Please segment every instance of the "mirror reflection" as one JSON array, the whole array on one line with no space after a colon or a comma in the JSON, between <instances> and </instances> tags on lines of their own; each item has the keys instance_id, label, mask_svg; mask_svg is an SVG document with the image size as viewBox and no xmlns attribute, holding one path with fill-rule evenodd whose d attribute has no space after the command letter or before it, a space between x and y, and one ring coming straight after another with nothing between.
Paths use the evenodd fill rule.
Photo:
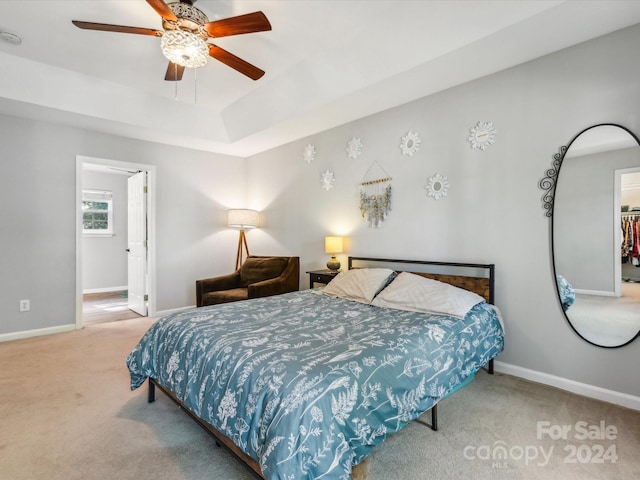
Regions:
<instances>
[{"instance_id":1,"label":"mirror reflection","mask_svg":"<svg viewBox=\"0 0 640 480\"><path fill-rule=\"evenodd\" d=\"M605 347L618 347L631 342L640 332L640 146L635 136L622 127L614 125L599 125L587 129L574 138L565 153L557 175L553 205L552 234L554 268L562 307L570 324L579 335L590 343Z\"/></svg>"}]
</instances>

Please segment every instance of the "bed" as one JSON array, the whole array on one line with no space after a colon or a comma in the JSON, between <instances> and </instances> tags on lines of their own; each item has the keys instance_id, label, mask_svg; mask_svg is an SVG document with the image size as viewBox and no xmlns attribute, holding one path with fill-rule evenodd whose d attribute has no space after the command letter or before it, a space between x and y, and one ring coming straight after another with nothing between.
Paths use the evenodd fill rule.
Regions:
<instances>
[{"instance_id":1,"label":"bed","mask_svg":"<svg viewBox=\"0 0 640 480\"><path fill-rule=\"evenodd\" d=\"M558 292L562 307L565 312L571 307L575 301L576 296L575 291L571 284L567 280L566 278L561 275L556 275L557 286Z\"/></svg>"},{"instance_id":2,"label":"bed","mask_svg":"<svg viewBox=\"0 0 640 480\"><path fill-rule=\"evenodd\" d=\"M413 261L349 257L348 268L326 286L269 297L187 310L166 316L153 324L127 358L132 390L149 381L149 402L154 401L156 387L163 391L259 477L267 479L346 479L363 474L363 466L375 445L437 405L439 401L469 382L480 368L487 366L492 372L492 362L504 347L502 319L493 304L494 265Z\"/></svg>"}]
</instances>

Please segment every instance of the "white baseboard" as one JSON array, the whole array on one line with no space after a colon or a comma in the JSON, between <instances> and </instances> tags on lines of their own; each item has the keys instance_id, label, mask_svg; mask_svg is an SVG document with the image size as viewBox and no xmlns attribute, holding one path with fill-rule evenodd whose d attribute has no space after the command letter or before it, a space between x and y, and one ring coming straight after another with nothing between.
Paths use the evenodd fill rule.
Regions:
<instances>
[{"instance_id":1,"label":"white baseboard","mask_svg":"<svg viewBox=\"0 0 640 480\"><path fill-rule=\"evenodd\" d=\"M14 332L5 334L0 334L0 342L4 342L9 341L27 338L54 334L67 332L71 331L76 330L76 324L68 324L59 326L18 332Z\"/></svg>"},{"instance_id":2,"label":"white baseboard","mask_svg":"<svg viewBox=\"0 0 640 480\"><path fill-rule=\"evenodd\" d=\"M577 394L636 410L640 410L640 397L610 390L560 377L502 362L496 360L494 363L495 371L498 372L511 375L542 384L551 386Z\"/></svg>"},{"instance_id":3,"label":"white baseboard","mask_svg":"<svg viewBox=\"0 0 640 480\"><path fill-rule=\"evenodd\" d=\"M125 290L128 290L128 286L124 285L126 286L114 287L107 287L92 289L85 289L81 292L84 294L102 293L113 292L117 292Z\"/></svg>"}]
</instances>

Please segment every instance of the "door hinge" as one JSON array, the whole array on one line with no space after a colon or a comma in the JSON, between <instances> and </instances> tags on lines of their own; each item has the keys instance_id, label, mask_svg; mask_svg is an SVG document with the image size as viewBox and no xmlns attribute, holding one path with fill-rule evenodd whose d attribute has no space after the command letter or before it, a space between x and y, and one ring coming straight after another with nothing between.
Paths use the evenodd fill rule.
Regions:
<instances>
[{"instance_id":1,"label":"door hinge","mask_svg":"<svg viewBox=\"0 0 640 480\"><path fill-rule=\"evenodd\" d=\"M148 193L148 188L145 184L144 189L144 193Z\"/></svg>"},{"instance_id":2,"label":"door hinge","mask_svg":"<svg viewBox=\"0 0 640 480\"><path fill-rule=\"evenodd\" d=\"M148 301L149 300L148 295L149 294L145 294L144 297L144 301Z\"/></svg>"}]
</instances>

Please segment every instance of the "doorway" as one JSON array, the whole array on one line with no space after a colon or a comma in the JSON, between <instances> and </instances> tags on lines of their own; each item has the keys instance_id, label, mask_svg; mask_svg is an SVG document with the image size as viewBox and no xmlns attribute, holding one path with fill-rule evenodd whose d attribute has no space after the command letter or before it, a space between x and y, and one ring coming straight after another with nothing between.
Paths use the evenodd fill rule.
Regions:
<instances>
[{"instance_id":1,"label":"doorway","mask_svg":"<svg viewBox=\"0 0 640 480\"><path fill-rule=\"evenodd\" d=\"M633 297L640 298L640 265L635 265L638 259L633 259L631 255L625 255L625 251L629 244L625 245L624 230L631 220L640 218L640 167L616 170L615 184L616 198L615 204L616 222L615 230L616 234L616 245L621 247L621 252L616 252L616 286L615 297Z\"/></svg>"},{"instance_id":2,"label":"doorway","mask_svg":"<svg viewBox=\"0 0 640 480\"><path fill-rule=\"evenodd\" d=\"M104 321L137 317L155 314L155 166L82 156L78 156L76 168L77 231L76 240L76 330L84 326L84 310L88 310L87 322ZM94 288L96 281L93 277L86 277L87 269L93 268L96 252L93 242L86 243L83 234L83 213L82 208L83 190L93 187L84 184L85 170L92 170L103 173L98 178L120 178L119 182L124 182L124 191L120 193L120 209L118 213L119 226L116 239L103 238L100 246L110 245L115 270L119 268L114 285L113 275L106 283L108 288ZM144 209L140 209L141 200L137 197L133 211L131 205L131 177L144 177L144 182L134 181L134 188L144 189L145 194ZM131 264L135 266L133 276L131 272ZM133 306L130 294L130 289L133 294ZM133 230L133 242L130 234ZM144 266L139 265L142 259Z\"/></svg>"}]
</instances>

